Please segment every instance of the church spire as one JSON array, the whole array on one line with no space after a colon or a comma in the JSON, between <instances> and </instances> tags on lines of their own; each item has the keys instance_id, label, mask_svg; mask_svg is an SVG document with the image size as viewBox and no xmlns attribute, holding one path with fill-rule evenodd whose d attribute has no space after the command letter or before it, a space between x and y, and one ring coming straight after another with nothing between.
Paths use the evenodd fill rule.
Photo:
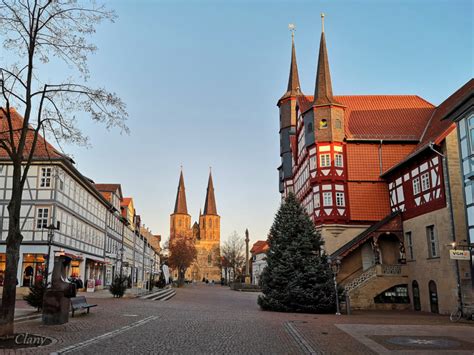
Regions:
<instances>
[{"instance_id":1,"label":"church spire","mask_svg":"<svg viewBox=\"0 0 474 355\"><path fill-rule=\"evenodd\" d=\"M287 90L281 99L299 95L301 94L300 84L297 64L296 55L295 44L294 39L295 25L291 24L288 26L292 34L292 48L291 57L290 70L288 82Z\"/></svg>"},{"instance_id":2,"label":"church spire","mask_svg":"<svg viewBox=\"0 0 474 355\"><path fill-rule=\"evenodd\" d=\"M186 196L185 192L184 179L182 170L181 170L178 188L174 211L175 214L188 214L187 207Z\"/></svg>"},{"instance_id":3,"label":"church spire","mask_svg":"<svg viewBox=\"0 0 474 355\"><path fill-rule=\"evenodd\" d=\"M325 36L324 27L324 15L325 14L321 13L322 27L322 31L321 35L317 70L315 92L314 97L314 101L313 105L340 104L334 100L333 96L331 79L329 65Z\"/></svg>"},{"instance_id":4,"label":"church spire","mask_svg":"<svg viewBox=\"0 0 474 355\"><path fill-rule=\"evenodd\" d=\"M212 178L212 174L210 171L209 177L207 191L205 203L204 207L204 211L203 215L217 215L216 201L215 200L213 182Z\"/></svg>"}]
</instances>

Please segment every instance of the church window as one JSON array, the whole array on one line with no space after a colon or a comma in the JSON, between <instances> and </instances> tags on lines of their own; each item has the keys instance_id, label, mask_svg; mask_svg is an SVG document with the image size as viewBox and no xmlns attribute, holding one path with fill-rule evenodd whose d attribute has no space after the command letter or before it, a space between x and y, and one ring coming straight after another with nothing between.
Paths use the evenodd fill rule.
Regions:
<instances>
[{"instance_id":1,"label":"church window","mask_svg":"<svg viewBox=\"0 0 474 355\"><path fill-rule=\"evenodd\" d=\"M330 167L331 165L331 163L330 154L321 154L320 157L320 166L323 167Z\"/></svg>"},{"instance_id":2,"label":"church window","mask_svg":"<svg viewBox=\"0 0 474 355\"><path fill-rule=\"evenodd\" d=\"M212 219L210 219L209 222L209 227L212 228Z\"/></svg>"},{"instance_id":3,"label":"church window","mask_svg":"<svg viewBox=\"0 0 474 355\"><path fill-rule=\"evenodd\" d=\"M326 129L328 127L328 123L326 119L322 119L320 122L320 127L318 128L322 129Z\"/></svg>"},{"instance_id":4,"label":"church window","mask_svg":"<svg viewBox=\"0 0 474 355\"><path fill-rule=\"evenodd\" d=\"M181 227L181 221L179 218L178 223L178 227Z\"/></svg>"},{"instance_id":5,"label":"church window","mask_svg":"<svg viewBox=\"0 0 474 355\"><path fill-rule=\"evenodd\" d=\"M212 258L210 253L208 256L208 265L211 266L212 264Z\"/></svg>"},{"instance_id":6,"label":"church window","mask_svg":"<svg viewBox=\"0 0 474 355\"><path fill-rule=\"evenodd\" d=\"M310 121L307 126L307 133L312 133L313 131L313 125Z\"/></svg>"},{"instance_id":7,"label":"church window","mask_svg":"<svg viewBox=\"0 0 474 355\"><path fill-rule=\"evenodd\" d=\"M335 154L335 166L338 167L343 167L343 155L341 154Z\"/></svg>"}]
</instances>

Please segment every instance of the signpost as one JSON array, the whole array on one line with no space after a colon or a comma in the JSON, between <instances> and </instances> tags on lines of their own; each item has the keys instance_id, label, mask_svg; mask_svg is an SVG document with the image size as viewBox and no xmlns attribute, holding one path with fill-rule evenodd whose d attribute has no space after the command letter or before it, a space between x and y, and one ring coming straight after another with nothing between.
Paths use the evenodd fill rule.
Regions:
<instances>
[{"instance_id":1,"label":"signpost","mask_svg":"<svg viewBox=\"0 0 474 355\"><path fill-rule=\"evenodd\" d=\"M452 249L449 251L450 255L450 259L457 260L470 260L470 251L468 250L462 250Z\"/></svg>"}]
</instances>

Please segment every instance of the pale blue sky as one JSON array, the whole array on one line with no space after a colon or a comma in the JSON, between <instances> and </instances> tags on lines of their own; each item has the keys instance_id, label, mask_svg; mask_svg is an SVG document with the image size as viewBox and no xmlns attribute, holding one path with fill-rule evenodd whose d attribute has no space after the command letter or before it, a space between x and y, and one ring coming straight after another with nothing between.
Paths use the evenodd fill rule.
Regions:
<instances>
[{"instance_id":1,"label":"pale blue sky","mask_svg":"<svg viewBox=\"0 0 474 355\"><path fill-rule=\"evenodd\" d=\"M204 203L209 167L212 165L218 210L222 218L222 240L235 230L241 235L248 227L252 240L265 239L279 203L277 168L279 161L278 113L276 102L286 89L290 55L290 34L287 28L288 23L296 23L296 49L303 92L313 94L320 33L320 11L326 14L326 33L334 94L417 94L436 105L473 76L473 1L316 1L109 1L119 16L117 23L100 26L94 39L100 50L90 59L91 83L103 85L119 94L128 104L130 135L124 136L89 123L83 125L91 140L92 148L65 147L67 152L73 154L79 170L99 183L121 183L125 196L132 196L145 224L166 238L169 234L169 215L173 209L181 163L184 170L189 212L194 220Z\"/></svg>"}]
</instances>

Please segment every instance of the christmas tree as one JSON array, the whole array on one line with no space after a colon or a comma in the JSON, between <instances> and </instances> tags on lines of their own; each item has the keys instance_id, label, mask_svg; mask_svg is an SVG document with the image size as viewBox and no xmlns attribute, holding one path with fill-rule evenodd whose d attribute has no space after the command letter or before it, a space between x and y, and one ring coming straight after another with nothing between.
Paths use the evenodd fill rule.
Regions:
<instances>
[{"instance_id":1,"label":"christmas tree","mask_svg":"<svg viewBox=\"0 0 474 355\"><path fill-rule=\"evenodd\" d=\"M275 311L321 313L333 312L335 308L335 293L333 281L333 275L322 249L324 243L314 225L294 194L289 194L282 204L277 213L268 238L269 246L266 259L267 265L262 274L262 289L263 295L259 296L258 303L262 309Z\"/></svg>"},{"instance_id":2,"label":"christmas tree","mask_svg":"<svg viewBox=\"0 0 474 355\"><path fill-rule=\"evenodd\" d=\"M31 306L37 308L37 310L43 309L42 308L43 304L43 300L44 294L46 290L46 286L44 282L42 281L37 281L34 285L30 286L29 290L30 290L29 294L23 296L24 300Z\"/></svg>"}]
</instances>

